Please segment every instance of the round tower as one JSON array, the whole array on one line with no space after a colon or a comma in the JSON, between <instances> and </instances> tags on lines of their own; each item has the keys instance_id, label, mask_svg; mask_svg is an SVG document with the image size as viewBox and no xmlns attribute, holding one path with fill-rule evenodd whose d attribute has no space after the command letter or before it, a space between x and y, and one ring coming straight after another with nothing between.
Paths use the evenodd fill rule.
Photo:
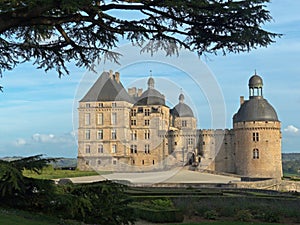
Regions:
<instances>
[{"instance_id":1,"label":"round tower","mask_svg":"<svg viewBox=\"0 0 300 225\"><path fill-rule=\"evenodd\" d=\"M249 80L249 100L244 100L241 96L241 104L238 111L233 118L233 126L235 139L236 173L244 177L257 178L273 178L280 179L282 175L281 146L281 124L278 119L276 111L272 106L263 96L263 79L255 73Z\"/></svg>"}]
</instances>

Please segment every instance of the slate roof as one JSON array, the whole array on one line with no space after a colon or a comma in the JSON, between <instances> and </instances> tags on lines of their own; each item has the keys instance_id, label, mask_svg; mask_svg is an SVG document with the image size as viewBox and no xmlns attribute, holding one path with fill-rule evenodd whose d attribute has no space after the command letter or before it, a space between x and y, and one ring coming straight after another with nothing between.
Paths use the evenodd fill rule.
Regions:
<instances>
[{"instance_id":1,"label":"slate roof","mask_svg":"<svg viewBox=\"0 0 300 225\"><path fill-rule=\"evenodd\" d=\"M234 123L238 122L257 121L278 121L278 117L276 111L268 101L262 97L253 97L246 101L240 106L240 108L236 114L234 115L233 120Z\"/></svg>"},{"instance_id":2,"label":"slate roof","mask_svg":"<svg viewBox=\"0 0 300 225\"><path fill-rule=\"evenodd\" d=\"M254 75L249 79L249 83L248 84L249 88L259 88L263 86L263 81L261 77L255 74L256 75Z\"/></svg>"},{"instance_id":3,"label":"slate roof","mask_svg":"<svg viewBox=\"0 0 300 225\"><path fill-rule=\"evenodd\" d=\"M132 98L127 92L120 81L117 80L113 74L111 77L109 72L103 72L101 75L87 93L80 101L81 102L85 102L106 101L124 101L132 103L134 102Z\"/></svg>"},{"instance_id":4,"label":"slate roof","mask_svg":"<svg viewBox=\"0 0 300 225\"><path fill-rule=\"evenodd\" d=\"M151 88L150 88L143 92L143 93L138 99L138 101L134 104L137 105L165 105L165 97L160 92L155 89Z\"/></svg>"},{"instance_id":5,"label":"slate roof","mask_svg":"<svg viewBox=\"0 0 300 225\"><path fill-rule=\"evenodd\" d=\"M179 103L172 109L171 110L171 114L176 117L194 117L193 111L192 110L187 104L183 103L179 102L181 103Z\"/></svg>"}]
</instances>

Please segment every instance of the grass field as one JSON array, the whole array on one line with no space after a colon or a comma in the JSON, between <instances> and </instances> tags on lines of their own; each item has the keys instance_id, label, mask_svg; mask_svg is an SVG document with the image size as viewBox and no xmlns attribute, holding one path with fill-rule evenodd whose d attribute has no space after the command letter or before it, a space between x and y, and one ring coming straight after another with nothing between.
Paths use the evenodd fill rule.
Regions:
<instances>
[{"instance_id":1,"label":"grass field","mask_svg":"<svg viewBox=\"0 0 300 225\"><path fill-rule=\"evenodd\" d=\"M65 225L82 225L82 223L74 221L68 220L63 220L56 218L44 215L39 214L35 214L23 211L18 210L14 210L0 209L0 224L11 225L60 225L58 224ZM176 225L254 225L282 225L284 224L274 223L251 222L238 222L228 221L224 222L218 221L209 221L211 222L191 223L182 223L178 224L178 222ZM139 221L135 224L140 225L149 225L149 223L148 222L144 223ZM173 224L167 224L170 225L175 225L173 222Z\"/></svg>"},{"instance_id":2,"label":"grass field","mask_svg":"<svg viewBox=\"0 0 300 225\"><path fill-rule=\"evenodd\" d=\"M283 224L273 223L269 223L253 222L238 222L228 221L224 222L218 221L213 221L209 222L193 223L189 223L173 224L169 224L172 225L255 225L253 224L258 225L285 225Z\"/></svg>"},{"instance_id":3,"label":"grass field","mask_svg":"<svg viewBox=\"0 0 300 225\"><path fill-rule=\"evenodd\" d=\"M56 225L61 224L76 225L80 225L81 223L75 221L67 220L62 220L57 218L39 214L37 213L35 214L23 211L18 210L6 209L0 209L0 224L7 225Z\"/></svg>"},{"instance_id":4,"label":"grass field","mask_svg":"<svg viewBox=\"0 0 300 225\"><path fill-rule=\"evenodd\" d=\"M43 169L41 172L41 174L36 174L36 173L29 170L26 170L23 172L24 176L33 178L42 179L54 179L65 178L76 177L89 176L107 174L111 172L103 172L89 171L69 170L53 169L53 167L51 166L47 166L49 167Z\"/></svg>"}]
</instances>

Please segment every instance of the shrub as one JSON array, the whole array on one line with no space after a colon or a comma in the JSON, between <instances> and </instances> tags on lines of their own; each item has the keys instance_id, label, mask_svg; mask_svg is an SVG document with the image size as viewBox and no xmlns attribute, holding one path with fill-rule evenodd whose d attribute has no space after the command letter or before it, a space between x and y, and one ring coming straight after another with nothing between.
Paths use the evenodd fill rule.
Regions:
<instances>
[{"instance_id":1,"label":"shrub","mask_svg":"<svg viewBox=\"0 0 300 225\"><path fill-rule=\"evenodd\" d=\"M209 210L204 213L204 218L206 219L215 220L218 216L218 214L216 210Z\"/></svg>"},{"instance_id":2,"label":"shrub","mask_svg":"<svg viewBox=\"0 0 300 225\"><path fill-rule=\"evenodd\" d=\"M156 223L175 222L182 222L184 218L183 215L180 210L176 209L170 209L160 210L148 208L144 208L140 206L134 206L135 216L150 222Z\"/></svg>"},{"instance_id":3,"label":"shrub","mask_svg":"<svg viewBox=\"0 0 300 225\"><path fill-rule=\"evenodd\" d=\"M248 210L239 210L236 215L237 220L245 222L247 222L251 220L253 216L252 215L250 211Z\"/></svg>"},{"instance_id":4,"label":"shrub","mask_svg":"<svg viewBox=\"0 0 300 225\"><path fill-rule=\"evenodd\" d=\"M264 221L267 222L275 223L280 221L280 218L279 213L278 213L274 211L268 211L262 214L262 216Z\"/></svg>"}]
</instances>

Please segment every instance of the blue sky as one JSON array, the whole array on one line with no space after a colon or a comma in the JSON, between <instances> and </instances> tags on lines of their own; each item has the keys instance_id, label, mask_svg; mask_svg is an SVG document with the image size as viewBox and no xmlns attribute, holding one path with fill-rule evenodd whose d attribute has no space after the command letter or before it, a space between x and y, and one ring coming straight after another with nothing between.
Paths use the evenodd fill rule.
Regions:
<instances>
[{"instance_id":1,"label":"blue sky","mask_svg":"<svg viewBox=\"0 0 300 225\"><path fill-rule=\"evenodd\" d=\"M99 72L111 69L120 71L123 84L127 87L136 86L146 89L146 82L151 70L156 83L156 87L166 96L169 106L177 105L179 93L183 92L186 97L186 101L192 108L197 116L199 128L232 128L232 117L239 107L239 96L243 95L248 99L248 80L255 70L264 79L264 96L275 108L282 123L282 152L300 152L300 120L299 116L300 106L300 69L298 65L300 61L300 1L292 0L274 0L268 7L275 21L264 27L270 31L284 34L285 35L267 48L260 48L249 53L221 55L210 55L206 58L199 59L192 53L181 52L180 57L167 58L162 54L158 54L152 57L145 54L140 55L136 48L128 48L128 45L121 46L120 50L124 55L121 60L121 65L113 65L109 63L99 65ZM0 82L1 86L4 86L4 93L0 93L0 157L9 156L27 156L35 154L43 154L56 157L77 157L76 130L76 115L77 100L81 98L94 79L98 76L70 64L70 75L59 79L55 71L45 72L28 63L18 66L14 71L5 72Z\"/></svg>"}]
</instances>

